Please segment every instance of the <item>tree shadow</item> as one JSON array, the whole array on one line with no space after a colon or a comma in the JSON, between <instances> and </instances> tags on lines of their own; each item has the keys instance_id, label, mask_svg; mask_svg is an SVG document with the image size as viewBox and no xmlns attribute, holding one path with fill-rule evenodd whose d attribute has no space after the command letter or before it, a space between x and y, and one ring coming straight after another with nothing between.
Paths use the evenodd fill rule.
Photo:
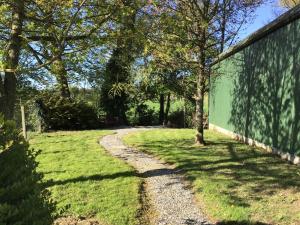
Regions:
<instances>
[{"instance_id":1,"label":"tree shadow","mask_svg":"<svg viewBox=\"0 0 300 225\"><path fill-rule=\"evenodd\" d=\"M210 178L210 182L214 182L227 186L223 190L219 190L221 194L227 197L230 205L245 207L250 207L251 201L256 201L273 196L278 192L286 190L291 190L296 192L300 192L300 181L297 177L300 172L300 168L289 164L272 154L260 149L252 147L230 139L224 136L216 138L212 137L207 139L208 145L203 147L198 148L193 146L193 141L189 138L171 143L170 140L151 141L142 144L142 149L149 149L151 153L163 158L170 163L176 163L176 171L185 172L187 178L192 182L198 179L202 180L202 176ZM161 171L154 171L149 174L153 175L160 174ZM240 195L240 188L247 197L246 198ZM171 171L164 171L167 173ZM196 190L201 192L202 190Z\"/></svg>"},{"instance_id":2,"label":"tree shadow","mask_svg":"<svg viewBox=\"0 0 300 225\"><path fill-rule=\"evenodd\" d=\"M70 183L74 183L90 181L98 181L107 180L107 179L111 180L123 177L129 177L138 176L136 172L134 171L124 171L126 172L121 172L112 174L108 174L102 175L104 174L98 174L87 176L81 176L73 178L62 180L48 180L44 185L45 188L58 185L64 185Z\"/></svg>"},{"instance_id":3,"label":"tree shadow","mask_svg":"<svg viewBox=\"0 0 300 225\"><path fill-rule=\"evenodd\" d=\"M138 173L135 171L128 171L111 174L98 174L87 176L81 176L73 178L61 180L55 180L51 179L44 183L44 188L47 188L58 185L65 185L70 183L74 183L90 181L95 181L110 180L117 179L123 177L134 177L145 178L163 176L175 174L179 174L180 172L176 170L172 169L166 169L155 169L147 171L143 173ZM65 171L58 171L61 173L67 172Z\"/></svg>"},{"instance_id":4,"label":"tree shadow","mask_svg":"<svg viewBox=\"0 0 300 225\"><path fill-rule=\"evenodd\" d=\"M170 175L179 174L179 171L173 169L169 169L165 168L163 169L158 169L150 170L140 174L140 177L145 178L153 177L162 176Z\"/></svg>"},{"instance_id":5,"label":"tree shadow","mask_svg":"<svg viewBox=\"0 0 300 225\"><path fill-rule=\"evenodd\" d=\"M300 47L299 35L300 23L295 21L271 34L223 61L219 70L222 76L215 76L212 80L213 90L211 94L211 113L212 123L244 136L258 141L274 148L293 154L300 154L300 148L300 56L297 51Z\"/></svg>"},{"instance_id":6,"label":"tree shadow","mask_svg":"<svg viewBox=\"0 0 300 225\"><path fill-rule=\"evenodd\" d=\"M275 149L295 155L300 154L300 58L299 50L300 46L299 31L300 27L299 19L249 46L226 59L216 66L216 75L211 78L210 107L210 123L265 144ZM211 160L193 162L189 160L181 163L187 171L192 170L196 174L199 170L216 177L217 182L223 179L225 184L228 178L233 185L224 193L234 204L241 205L248 204L247 199L259 200L272 198L281 194L287 198L300 192L300 167L293 166L286 162L268 154L264 151L259 152L251 147L244 147L240 144L225 144L229 155L213 155ZM235 192L242 188L247 198L240 199ZM240 224L234 221L223 224ZM191 179L196 179L192 174ZM252 149L252 154L248 150ZM210 147L214 146L213 142Z\"/></svg>"},{"instance_id":7,"label":"tree shadow","mask_svg":"<svg viewBox=\"0 0 300 225\"><path fill-rule=\"evenodd\" d=\"M74 150L72 149L69 150L61 150L51 151L47 151L41 150L42 154L45 155L55 155L56 154L67 153L67 152L71 154L72 151L74 154Z\"/></svg>"},{"instance_id":8,"label":"tree shadow","mask_svg":"<svg viewBox=\"0 0 300 225\"><path fill-rule=\"evenodd\" d=\"M242 221L220 221L222 222L217 222L216 225L272 225L270 224L260 222L256 222Z\"/></svg>"}]
</instances>

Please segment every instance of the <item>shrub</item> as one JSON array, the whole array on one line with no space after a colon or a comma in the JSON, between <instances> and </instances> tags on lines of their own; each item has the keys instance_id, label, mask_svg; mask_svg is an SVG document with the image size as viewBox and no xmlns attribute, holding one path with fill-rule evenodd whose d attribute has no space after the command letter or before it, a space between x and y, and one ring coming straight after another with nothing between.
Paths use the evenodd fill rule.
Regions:
<instances>
[{"instance_id":1,"label":"shrub","mask_svg":"<svg viewBox=\"0 0 300 225\"><path fill-rule=\"evenodd\" d=\"M179 110L171 112L169 116L168 117L168 122L167 126L177 128L183 128L184 126L185 121L183 120L185 119L184 116L184 111L182 110Z\"/></svg>"},{"instance_id":2,"label":"shrub","mask_svg":"<svg viewBox=\"0 0 300 225\"><path fill-rule=\"evenodd\" d=\"M140 104L134 109L132 109L129 111L127 113L128 120L131 125L148 126L154 125L158 124L158 113L154 111L156 110L150 108L148 105L144 104Z\"/></svg>"},{"instance_id":3,"label":"shrub","mask_svg":"<svg viewBox=\"0 0 300 225\"><path fill-rule=\"evenodd\" d=\"M42 175L36 171L37 165L35 158L38 153L33 150L30 150L28 144L18 133L13 122L4 120L2 116L0 116L0 197L0 224L9 225L51 225L55 215L51 213L56 209L54 203L50 200L48 191L42 189Z\"/></svg>"},{"instance_id":4,"label":"shrub","mask_svg":"<svg viewBox=\"0 0 300 225\"><path fill-rule=\"evenodd\" d=\"M195 123L195 108L191 103L187 103L185 109L185 113L183 109L179 108L178 107L175 111L171 111L168 117L168 123L167 125L171 127L181 128L185 127L186 128L193 128Z\"/></svg>"},{"instance_id":5,"label":"shrub","mask_svg":"<svg viewBox=\"0 0 300 225\"><path fill-rule=\"evenodd\" d=\"M61 98L60 96L56 94L44 93L36 99L36 105L39 110L38 114L39 114L42 122L42 126L44 130L76 130L91 129L95 129L100 127L100 122L95 111L93 107L83 102L65 98Z\"/></svg>"},{"instance_id":6,"label":"shrub","mask_svg":"<svg viewBox=\"0 0 300 225\"><path fill-rule=\"evenodd\" d=\"M148 126L157 124L157 121L158 119L154 109L149 108L146 104L142 104L138 106L136 110L138 117L138 125L143 126Z\"/></svg>"},{"instance_id":7,"label":"shrub","mask_svg":"<svg viewBox=\"0 0 300 225\"><path fill-rule=\"evenodd\" d=\"M139 120L137 115L136 108L137 107L133 107L129 109L126 113L127 118L129 125L132 125L133 126L138 124L139 123L138 119Z\"/></svg>"}]
</instances>

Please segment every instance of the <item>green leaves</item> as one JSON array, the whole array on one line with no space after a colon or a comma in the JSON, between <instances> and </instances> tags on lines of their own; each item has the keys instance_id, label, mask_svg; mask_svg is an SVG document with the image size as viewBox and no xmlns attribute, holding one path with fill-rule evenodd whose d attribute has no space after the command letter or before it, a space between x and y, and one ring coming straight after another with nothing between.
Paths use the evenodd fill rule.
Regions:
<instances>
[{"instance_id":1,"label":"green leaves","mask_svg":"<svg viewBox=\"0 0 300 225\"><path fill-rule=\"evenodd\" d=\"M0 199L0 224L11 225L26 225L30 224L35 225L49 225L52 223L54 215L52 213L55 208L49 197L49 193L42 188L42 175L36 172L37 164L35 160L38 152L29 149L28 143L19 135L19 131L15 128L15 124L11 121L5 121L1 115L0 118Z\"/></svg>"},{"instance_id":2,"label":"green leaves","mask_svg":"<svg viewBox=\"0 0 300 225\"><path fill-rule=\"evenodd\" d=\"M127 88L129 85L125 83L114 83L116 84L112 84L112 86L108 93L111 98L113 98L117 96L121 96L124 93L126 93Z\"/></svg>"},{"instance_id":3,"label":"green leaves","mask_svg":"<svg viewBox=\"0 0 300 225\"><path fill-rule=\"evenodd\" d=\"M6 121L4 120L4 116L0 114L0 153L3 151L7 150L14 144L22 139L19 135L20 132L16 129L16 126L14 122L12 121Z\"/></svg>"},{"instance_id":4,"label":"green leaves","mask_svg":"<svg viewBox=\"0 0 300 225\"><path fill-rule=\"evenodd\" d=\"M46 92L36 99L37 106L42 122L44 130L71 130L92 129L96 129L100 127L100 122L98 118L94 108L85 102L63 98L59 94L55 93Z\"/></svg>"}]
</instances>

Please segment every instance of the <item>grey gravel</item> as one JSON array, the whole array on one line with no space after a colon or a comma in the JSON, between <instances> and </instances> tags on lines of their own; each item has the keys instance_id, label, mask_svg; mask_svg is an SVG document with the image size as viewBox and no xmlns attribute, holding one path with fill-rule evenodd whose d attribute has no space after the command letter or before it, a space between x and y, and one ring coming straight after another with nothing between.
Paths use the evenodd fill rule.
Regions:
<instances>
[{"instance_id":1,"label":"grey gravel","mask_svg":"<svg viewBox=\"0 0 300 225\"><path fill-rule=\"evenodd\" d=\"M125 128L121 129L117 129L116 134L105 136L99 143L111 154L126 161L129 165L133 166L144 180L146 184L146 194L154 211L156 216L151 223L159 225L177 225L181 224L190 225L209 225L205 217L196 203L192 192L185 183L183 177L170 166L157 159L152 156L142 152L137 151L124 145L121 138L128 133L154 128Z\"/></svg>"}]
</instances>

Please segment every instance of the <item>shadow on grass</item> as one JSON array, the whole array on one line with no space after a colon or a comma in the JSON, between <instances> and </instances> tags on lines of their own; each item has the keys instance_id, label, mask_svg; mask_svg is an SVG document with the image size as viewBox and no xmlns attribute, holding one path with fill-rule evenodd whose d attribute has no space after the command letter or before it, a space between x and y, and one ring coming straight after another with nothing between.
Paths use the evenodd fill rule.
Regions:
<instances>
[{"instance_id":1,"label":"shadow on grass","mask_svg":"<svg viewBox=\"0 0 300 225\"><path fill-rule=\"evenodd\" d=\"M178 171L177 171L173 169L169 169L165 168L166 169L156 169L147 171L139 175L144 178L152 177L163 176L167 175L178 174Z\"/></svg>"},{"instance_id":2,"label":"shadow on grass","mask_svg":"<svg viewBox=\"0 0 300 225\"><path fill-rule=\"evenodd\" d=\"M71 153L69 154L74 153L74 150L72 149L69 150L63 150L49 151L43 151L42 149L42 154L45 155L53 155L65 153Z\"/></svg>"},{"instance_id":3,"label":"shadow on grass","mask_svg":"<svg viewBox=\"0 0 300 225\"><path fill-rule=\"evenodd\" d=\"M171 169L153 169L155 170L150 170L143 173L138 174L137 172L133 171L129 171L111 174L103 175L98 174L87 176L79 176L79 177L62 180L48 180L44 185L45 189L46 188L57 185L63 185L71 183L83 182L90 181L95 181L110 180L127 177L136 177L145 178L161 176L175 174L179 173L178 172L178 171ZM61 173L67 172L65 171L58 171Z\"/></svg>"},{"instance_id":4,"label":"shadow on grass","mask_svg":"<svg viewBox=\"0 0 300 225\"><path fill-rule=\"evenodd\" d=\"M260 222L256 222L240 221L220 221L222 222L217 222L216 225L272 225L270 224Z\"/></svg>"},{"instance_id":5,"label":"shadow on grass","mask_svg":"<svg viewBox=\"0 0 300 225\"><path fill-rule=\"evenodd\" d=\"M45 183L45 186L46 188L57 185L64 185L69 183L73 183L91 181L100 181L108 179L112 180L115 179L122 177L129 177L138 176L136 172L132 171L125 171L127 172L122 172L113 174L103 175L97 174L89 176L81 176L64 180L59 180L53 181L55 180L50 180Z\"/></svg>"},{"instance_id":6,"label":"shadow on grass","mask_svg":"<svg viewBox=\"0 0 300 225\"><path fill-rule=\"evenodd\" d=\"M274 155L263 150L254 148L249 146L224 137L215 137L211 135L207 138L207 145L199 148L193 146L192 138L187 139L167 140L157 140L140 144L143 149L148 150L171 163L176 163L177 169L187 172L187 177L192 181L203 178L208 179L215 184L219 183L223 187L220 192L228 197L230 204L245 207L249 207L249 200L259 200L271 196L278 191L289 189L296 192L300 190L300 168L290 164ZM241 189L247 197L241 197ZM239 224L236 222L233 224Z\"/></svg>"}]
</instances>

